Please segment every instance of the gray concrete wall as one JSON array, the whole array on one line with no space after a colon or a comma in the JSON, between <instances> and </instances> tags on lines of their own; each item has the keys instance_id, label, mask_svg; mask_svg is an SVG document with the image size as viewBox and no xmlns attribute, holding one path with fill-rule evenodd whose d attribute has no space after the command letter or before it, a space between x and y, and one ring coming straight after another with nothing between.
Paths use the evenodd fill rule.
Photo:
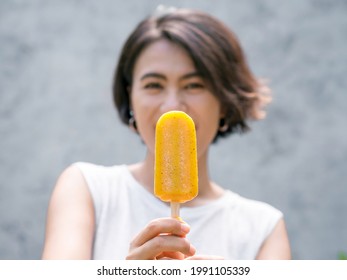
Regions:
<instances>
[{"instance_id":1,"label":"gray concrete wall","mask_svg":"<svg viewBox=\"0 0 347 280\"><path fill-rule=\"evenodd\" d=\"M347 251L347 136L346 131L347 109L347 2L342 0L280 1L271 0L223 1L126 1L104 0L100 1L36 0L1 0L0 5L0 259L39 259L42 249L46 211L50 195L57 177L65 167L76 161L88 161L105 165L134 162L144 156L144 147L139 139L120 123L113 108L110 91L112 76L121 45L135 24L161 3L202 9L216 15L234 29L240 38L255 74L270 79L275 101L269 106L266 120L252 124L253 132L241 136L237 135L222 141L211 150L211 173L217 182L245 196L269 202L284 212L295 259L336 259L339 251Z\"/></svg>"}]
</instances>

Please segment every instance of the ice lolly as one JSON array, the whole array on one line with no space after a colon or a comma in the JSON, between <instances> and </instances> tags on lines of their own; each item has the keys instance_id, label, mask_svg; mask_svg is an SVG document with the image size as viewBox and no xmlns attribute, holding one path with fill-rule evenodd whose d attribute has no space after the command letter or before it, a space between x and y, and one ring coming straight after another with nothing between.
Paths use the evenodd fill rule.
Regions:
<instances>
[{"instance_id":1,"label":"ice lolly","mask_svg":"<svg viewBox=\"0 0 347 280\"><path fill-rule=\"evenodd\" d=\"M191 117L187 114L181 111L169 111L160 117L156 125L155 150L154 183L154 194L163 201L171 203L171 217L179 218L179 205L192 199L198 195L198 176L197 155L196 136L195 125Z\"/></svg>"}]
</instances>

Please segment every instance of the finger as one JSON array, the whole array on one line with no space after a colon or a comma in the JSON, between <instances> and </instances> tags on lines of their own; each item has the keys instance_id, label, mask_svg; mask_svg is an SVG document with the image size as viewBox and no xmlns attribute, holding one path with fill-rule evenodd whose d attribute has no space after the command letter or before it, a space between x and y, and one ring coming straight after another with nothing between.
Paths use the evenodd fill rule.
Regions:
<instances>
[{"instance_id":1,"label":"finger","mask_svg":"<svg viewBox=\"0 0 347 280\"><path fill-rule=\"evenodd\" d=\"M196 255L192 256L185 258L187 260L224 260L224 258L220 256L214 255Z\"/></svg>"},{"instance_id":2,"label":"finger","mask_svg":"<svg viewBox=\"0 0 347 280\"><path fill-rule=\"evenodd\" d=\"M141 246L139 247L133 248L127 258L128 259L135 259L139 260L144 259L156 259L156 257L161 256L165 252L178 252L182 254L187 256L191 256L195 254L195 249L186 238L184 238L172 235L168 235L164 236L162 235L158 235Z\"/></svg>"},{"instance_id":3,"label":"finger","mask_svg":"<svg viewBox=\"0 0 347 280\"><path fill-rule=\"evenodd\" d=\"M164 252L162 253L155 258L158 260L166 260L170 259L181 260L185 259L186 256L180 252Z\"/></svg>"},{"instance_id":4,"label":"finger","mask_svg":"<svg viewBox=\"0 0 347 280\"><path fill-rule=\"evenodd\" d=\"M179 236L185 236L190 230L189 225L183 222L178 221L177 219L169 218L162 218L153 220L134 238L131 244L132 248L140 246L160 234L165 234L163 233L171 234Z\"/></svg>"}]
</instances>

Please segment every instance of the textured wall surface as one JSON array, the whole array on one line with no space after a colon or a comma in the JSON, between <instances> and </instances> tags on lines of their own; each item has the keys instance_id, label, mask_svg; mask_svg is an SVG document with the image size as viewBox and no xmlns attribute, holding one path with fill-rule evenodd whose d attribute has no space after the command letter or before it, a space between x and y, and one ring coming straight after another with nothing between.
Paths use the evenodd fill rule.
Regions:
<instances>
[{"instance_id":1,"label":"textured wall surface","mask_svg":"<svg viewBox=\"0 0 347 280\"><path fill-rule=\"evenodd\" d=\"M42 250L46 212L49 198L57 178L64 168L76 161L87 161L107 165L133 162L143 158L144 148L137 136L121 125L113 108L110 91L112 76L121 45L136 23L151 12L160 3L171 5L170 1L124 1L104 0L100 1L36 0L1 0L0 5L0 259L39 259ZM342 0L281 1L269 0L223 1L173 1L176 6L199 8L212 13L228 24L239 36L255 75L269 79L275 101L268 107L268 116L264 121L252 123L252 132L220 141L211 151L210 158L211 174L217 182L245 196L269 202L284 212L295 259L336 259L339 251L347 251L347 132L346 128L347 114L347 2Z\"/></svg>"}]
</instances>

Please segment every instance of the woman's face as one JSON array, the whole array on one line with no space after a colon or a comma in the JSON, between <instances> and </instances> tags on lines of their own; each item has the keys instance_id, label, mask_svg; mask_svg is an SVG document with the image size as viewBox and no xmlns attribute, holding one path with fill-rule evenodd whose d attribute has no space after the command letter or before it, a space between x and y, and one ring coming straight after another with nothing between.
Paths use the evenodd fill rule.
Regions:
<instances>
[{"instance_id":1,"label":"woman's face","mask_svg":"<svg viewBox=\"0 0 347 280\"><path fill-rule=\"evenodd\" d=\"M155 136L155 132L156 122L163 113L173 110L180 110L185 112L193 118L196 127L197 139L198 158L206 154L209 145L214 138L217 132L221 114L219 101L209 90L194 65L192 60L184 49L178 45L163 39L151 44L141 52L134 67L133 82L131 89L131 104L139 133L147 146L150 153L154 154Z\"/></svg>"}]
</instances>

